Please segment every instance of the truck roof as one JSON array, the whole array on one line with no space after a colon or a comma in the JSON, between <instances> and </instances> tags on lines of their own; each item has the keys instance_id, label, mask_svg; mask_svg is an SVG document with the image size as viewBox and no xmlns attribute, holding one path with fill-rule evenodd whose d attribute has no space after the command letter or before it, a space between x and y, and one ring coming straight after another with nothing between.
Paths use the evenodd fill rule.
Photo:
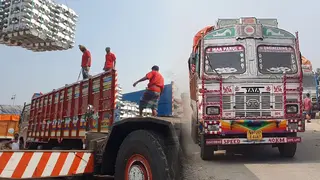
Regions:
<instances>
[{"instance_id":1,"label":"truck roof","mask_svg":"<svg viewBox=\"0 0 320 180\"><path fill-rule=\"evenodd\" d=\"M24 106L18 105L0 105L0 114L6 114L19 115L21 114L23 107Z\"/></svg>"},{"instance_id":2,"label":"truck roof","mask_svg":"<svg viewBox=\"0 0 320 180\"><path fill-rule=\"evenodd\" d=\"M215 30L217 30L223 28L227 28L238 25L247 25L251 26L260 25L273 29L277 29L278 27L278 23L277 19L273 18L264 18L246 17L242 17L240 18L222 19L218 19L216 24L214 25L216 26L210 25L212 26L207 26L203 28L195 34L193 41L193 52L195 52L196 48L198 45L200 39L207 34ZM291 36L291 38L294 36L289 33L288 32L284 34Z\"/></svg>"}]
</instances>

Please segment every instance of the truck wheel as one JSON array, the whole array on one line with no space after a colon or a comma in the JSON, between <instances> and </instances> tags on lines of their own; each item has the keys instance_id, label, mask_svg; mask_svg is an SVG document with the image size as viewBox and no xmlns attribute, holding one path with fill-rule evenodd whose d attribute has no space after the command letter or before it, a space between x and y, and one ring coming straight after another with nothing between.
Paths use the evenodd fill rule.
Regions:
<instances>
[{"instance_id":1,"label":"truck wheel","mask_svg":"<svg viewBox=\"0 0 320 180\"><path fill-rule=\"evenodd\" d=\"M133 132L132 132L125 138L120 147L118 153L116 160L115 171L115 180L123 180L136 179L134 178L145 180L171 180L168 162L163 148L161 145L161 141L160 137L156 134L152 132L144 130L138 130Z\"/></svg>"},{"instance_id":2,"label":"truck wheel","mask_svg":"<svg viewBox=\"0 0 320 180\"><path fill-rule=\"evenodd\" d=\"M297 147L297 143L289 143L287 144L281 144L278 146L278 150L279 150L281 156L283 157L290 158L294 157L294 156L296 152Z\"/></svg>"},{"instance_id":3,"label":"truck wheel","mask_svg":"<svg viewBox=\"0 0 320 180\"><path fill-rule=\"evenodd\" d=\"M204 135L201 135L201 139L200 143L201 151L200 153L202 161L203 160L212 160L214 157L214 151L215 147L213 146L206 146L205 142L205 138Z\"/></svg>"},{"instance_id":4,"label":"truck wheel","mask_svg":"<svg viewBox=\"0 0 320 180\"><path fill-rule=\"evenodd\" d=\"M198 141L198 132L199 134L198 130L199 131L198 127L196 123L196 121L193 116L192 114L191 119L191 136L194 143L196 144L200 143Z\"/></svg>"}]
</instances>

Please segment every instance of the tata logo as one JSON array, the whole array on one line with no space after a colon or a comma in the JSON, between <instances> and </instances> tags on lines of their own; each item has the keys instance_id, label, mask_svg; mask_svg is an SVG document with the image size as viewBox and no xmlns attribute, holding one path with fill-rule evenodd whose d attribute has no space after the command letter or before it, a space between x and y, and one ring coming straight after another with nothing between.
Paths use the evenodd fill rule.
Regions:
<instances>
[{"instance_id":1,"label":"tata logo","mask_svg":"<svg viewBox=\"0 0 320 180\"><path fill-rule=\"evenodd\" d=\"M247 107L249 107L258 108L260 105L259 101L256 99L249 99L246 103Z\"/></svg>"},{"instance_id":2,"label":"tata logo","mask_svg":"<svg viewBox=\"0 0 320 180\"><path fill-rule=\"evenodd\" d=\"M246 89L246 93L260 93L260 89L265 87L241 87Z\"/></svg>"}]
</instances>

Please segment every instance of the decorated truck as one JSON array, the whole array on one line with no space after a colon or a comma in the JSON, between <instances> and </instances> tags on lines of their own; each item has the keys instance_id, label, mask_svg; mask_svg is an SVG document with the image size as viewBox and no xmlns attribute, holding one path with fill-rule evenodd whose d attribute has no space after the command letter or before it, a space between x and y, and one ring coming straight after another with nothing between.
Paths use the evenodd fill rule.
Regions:
<instances>
[{"instance_id":1,"label":"decorated truck","mask_svg":"<svg viewBox=\"0 0 320 180\"><path fill-rule=\"evenodd\" d=\"M191 106L193 110L191 135L194 142L200 145L202 160L208 160L214 157L213 151L230 147L237 147L248 144L268 144L278 148L281 155L287 157L294 157L297 145L301 140L296 133L305 131L305 123L302 117L302 82L303 74L301 68L301 54L299 48L298 33L294 35L287 31L278 27L277 19L259 19L252 17L246 17L237 19L218 19L216 26L207 26L195 35L192 52L188 61L189 67Z\"/></svg>"},{"instance_id":2,"label":"decorated truck","mask_svg":"<svg viewBox=\"0 0 320 180\"><path fill-rule=\"evenodd\" d=\"M303 80L303 93L304 97L308 92L310 95L310 96L312 104L312 111L311 118L315 119L315 115L318 111L319 113L319 100L318 95L319 97L318 90L319 86L318 77L318 73L314 71L313 70L312 64L311 61L310 61L303 56L302 57L302 62Z\"/></svg>"},{"instance_id":3,"label":"decorated truck","mask_svg":"<svg viewBox=\"0 0 320 180\"><path fill-rule=\"evenodd\" d=\"M162 180L179 179L179 153L180 119L172 117L134 117L122 119L116 122L115 118L118 95L118 87L116 71L100 73L88 79L64 86L47 93L35 95L28 108L30 112L23 121L27 121L26 146L28 150L18 151L0 151L0 179L5 178L23 179L28 178L71 177L87 177L91 179L95 176L102 178L112 176L117 180L130 179L149 179Z\"/></svg>"}]
</instances>

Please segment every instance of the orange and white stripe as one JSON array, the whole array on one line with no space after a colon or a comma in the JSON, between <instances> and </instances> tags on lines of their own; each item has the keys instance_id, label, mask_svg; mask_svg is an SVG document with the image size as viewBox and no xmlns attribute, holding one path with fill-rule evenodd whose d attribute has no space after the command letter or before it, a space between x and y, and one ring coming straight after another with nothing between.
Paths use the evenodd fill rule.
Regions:
<instances>
[{"instance_id":1,"label":"orange and white stripe","mask_svg":"<svg viewBox=\"0 0 320 180\"><path fill-rule=\"evenodd\" d=\"M15 179L34 178L54 177L65 176L70 176L78 174L88 174L93 173L93 166L94 164L93 153L88 151L76 151L78 152L62 151L53 152L47 151L35 151L37 152L29 151L2 151L0 154L0 178L11 178Z\"/></svg>"}]
</instances>

